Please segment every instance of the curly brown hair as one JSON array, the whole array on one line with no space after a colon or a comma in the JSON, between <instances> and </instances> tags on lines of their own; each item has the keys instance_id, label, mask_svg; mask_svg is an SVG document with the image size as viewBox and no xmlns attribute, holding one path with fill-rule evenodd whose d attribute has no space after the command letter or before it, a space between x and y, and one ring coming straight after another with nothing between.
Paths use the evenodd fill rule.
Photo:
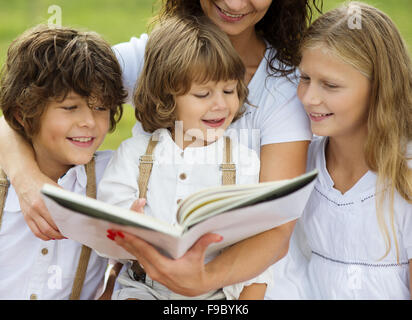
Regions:
<instances>
[{"instance_id":1,"label":"curly brown hair","mask_svg":"<svg viewBox=\"0 0 412 320\"><path fill-rule=\"evenodd\" d=\"M122 85L121 68L109 44L97 34L92 32L83 32L63 27L49 27L45 25L39 25L28 30L12 42L8 50L7 59L1 73L0 86L0 106L3 112L5 119L11 127L29 141L40 130L40 118L51 101L63 101L67 96L72 91L85 98L90 106L97 102L110 110L110 130L113 131L122 114L122 106L127 94Z\"/></svg>"},{"instance_id":2,"label":"curly brown hair","mask_svg":"<svg viewBox=\"0 0 412 320\"><path fill-rule=\"evenodd\" d=\"M311 22L313 17L314 12L322 13L323 0L278 0L272 2L266 14L261 21L256 24L255 28L258 34L262 36L277 51L269 63L271 75L276 76L286 76L294 72L300 61L299 48L301 38ZM203 15L203 13L199 0L162 0L161 8L156 20L175 15L191 15L198 16Z\"/></svg>"},{"instance_id":3,"label":"curly brown hair","mask_svg":"<svg viewBox=\"0 0 412 320\"><path fill-rule=\"evenodd\" d=\"M240 105L239 110L233 121L239 118L245 110L243 103L247 101L248 89L244 82L245 68L242 61L230 42L229 37L206 17L187 16L183 17L172 16L161 21L151 33L145 49L145 60L143 70L137 84L133 99L135 107L135 113L137 120L141 122L143 129L147 132L153 132L158 129L165 128L173 131L176 118L175 112L176 106L175 97L186 94L190 89L193 83L204 83L208 81L217 81L238 80L237 93Z\"/></svg>"}]
</instances>

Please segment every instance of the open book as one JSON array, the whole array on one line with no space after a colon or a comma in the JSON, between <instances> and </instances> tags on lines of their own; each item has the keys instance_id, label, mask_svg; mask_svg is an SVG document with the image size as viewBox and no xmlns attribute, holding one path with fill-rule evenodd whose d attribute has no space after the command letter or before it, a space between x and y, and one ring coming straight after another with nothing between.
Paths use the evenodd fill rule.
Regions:
<instances>
[{"instance_id":1,"label":"open book","mask_svg":"<svg viewBox=\"0 0 412 320\"><path fill-rule=\"evenodd\" d=\"M152 217L112 205L50 185L44 185L41 191L47 207L54 221L63 235L95 249L99 254L118 259L135 259L132 255L112 241L106 238L107 230L112 229L124 231L134 234L155 246L163 253L174 258L179 258L203 235L210 232L223 236L223 241L211 245L208 249L207 253L219 250L244 239L299 218L312 191L317 173L316 169L293 179L247 185L227 185L208 188L193 194L182 201L177 210L177 225L172 225Z\"/></svg>"}]
</instances>

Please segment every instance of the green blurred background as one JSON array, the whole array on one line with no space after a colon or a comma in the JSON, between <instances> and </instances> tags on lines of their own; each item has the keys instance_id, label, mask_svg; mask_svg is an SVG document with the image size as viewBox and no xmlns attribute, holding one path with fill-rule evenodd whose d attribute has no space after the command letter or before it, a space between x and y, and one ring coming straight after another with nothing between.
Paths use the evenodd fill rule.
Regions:
<instances>
[{"instance_id":1,"label":"green blurred background","mask_svg":"<svg viewBox=\"0 0 412 320\"><path fill-rule=\"evenodd\" d=\"M62 24L64 25L98 32L111 44L127 41L133 36L137 36L146 31L150 18L156 13L158 6L158 1L154 0L0 0L0 66L4 61L9 43L26 29L40 23L46 23L54 14L48 12L49 6L58 5L62 11ZM410 53L412 50L412 0L376 0L366 2L375 6L387 13L396 23L408 45ZM124 115L115 132L108 135L100 149L114 149L118 147L121 141L131 136L131 129L135 121L132 107L125 104ZM344 2L337 0L324 0L323 12L325 12Z\"/></svg>"}]
</instances>

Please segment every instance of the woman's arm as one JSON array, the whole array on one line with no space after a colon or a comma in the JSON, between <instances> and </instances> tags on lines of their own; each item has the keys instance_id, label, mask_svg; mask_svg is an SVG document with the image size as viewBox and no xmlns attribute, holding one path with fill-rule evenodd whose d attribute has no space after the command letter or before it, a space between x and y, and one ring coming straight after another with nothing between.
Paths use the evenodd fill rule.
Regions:
<instances>
[{"instance_id":1,"label":"woman's arm","mask_svg":"<svg viewBox=\"0 0 412 320\"><path fill-rule=\"evenodd\" d=\"M182 258L175 260L164 257L155 248L144 241L129 234L115 238L116 243L123 247L137 258L152 279L160 282L174 292L189 296L193 296L236 283L248 280L258 275L271 265L285 256L288 250L290 237L296 221L293 221L242 241L230 247L212 261L205 265L203 264L206 249L212 243L220 240L218 235L208 234L199 239L196 243ZM309 141L287 143L267 145L262 147L261 154L261 168L260 181L266 181L290 178L306 172L306 158Z\"/></svg>"},{"instance_id":2,"label":"woman's arm","mask_svg":"<svg viewBox=\"0 0 412 320\"><path fill-rule=\"evenodd\" d=\"M244 288L241 293L238 300L263 300L266 292L267 286L267 284L263 283L254 283L250 285L245 287Z\"/></svg>"},{"instance_id":3,"label":"woman's arm","mask_svg":"<svg viewBox=\"0 0 412 320\"><path fill-rule=\"evenodd\" d=\"M41 198L40 193L40 189L44 183L48 183L55 184L52 180L42 174L35 160L33 149L20 135L10 128L2 116L0 119L0 165L6 173L15 189L19 199L21 209L26 222L33 233L42 240L62 239L63 237L54 223Z\"/></svg>"}]
</instances>

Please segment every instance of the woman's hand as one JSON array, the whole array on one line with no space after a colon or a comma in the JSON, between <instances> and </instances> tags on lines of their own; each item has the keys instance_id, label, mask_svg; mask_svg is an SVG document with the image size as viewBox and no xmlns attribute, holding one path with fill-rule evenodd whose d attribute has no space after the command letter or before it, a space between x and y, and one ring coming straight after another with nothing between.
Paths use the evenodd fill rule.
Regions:
<instances>
[{"instance_id":1,"label":"woman's hand","mask_svg":"<svg viewBox=\"0 0 412 320\"><path fill-rule=\"evenodd\" d=\"M217 288L212 285L213 281L213 274L204 263L205 253L208 246L213 243L220 242L223 238L216 234L207 234L201 237L185 255L179 259L174 260L166 257L161 254L152 246L143 240L135 236L125 232L115 232L114 241L130 253L137 259L151 279L160 282L174 292L186 296L196 296Z\"/></svg>"},{"instance_id":2,"label":"woman's hand","mask_svg":"<svg viewBox=\"0 0 412 320\"><path fill-rule=\"evenodd\" d=\"M135 257L143 267L150 278L161 283L176 293L188 296L194 296L202 294L212 290L210 277L211 275L204 264L205 252L208 246L212 243L221 241L224 238L215 234L207 234L200 238L184 256L176 260L168 258L158 252L157 249L145 241L137 237L126 232L121 232L114 230L108 230L109 237ZM145 199L141 198L133 202L131 209L142 214L146 201Z\"/></svg>"}]
</instances>

